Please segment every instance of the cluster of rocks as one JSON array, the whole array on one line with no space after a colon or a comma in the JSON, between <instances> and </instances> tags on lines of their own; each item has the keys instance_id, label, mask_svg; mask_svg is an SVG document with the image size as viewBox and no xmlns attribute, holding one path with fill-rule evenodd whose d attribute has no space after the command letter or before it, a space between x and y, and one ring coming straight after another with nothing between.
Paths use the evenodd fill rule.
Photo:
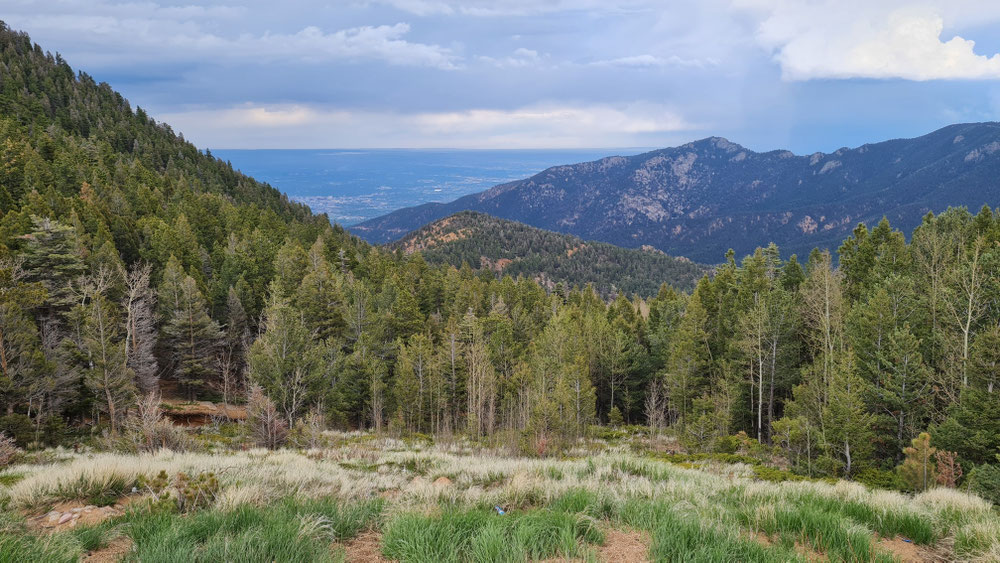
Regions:
<instances>
[{"instance_id":1,"label":"cluster of rocks","mask_svg":"<svg viewBox=\"0 0 1000 563\"><path fill-rule=\"evenodd\" d=\"M75 527L78 523L93 524L123 514L122 506L109 506L99 507L91 505L76 507L63 510L53 510L37 518L40 527L44 528Z\"/></svg>"}]
</instances>

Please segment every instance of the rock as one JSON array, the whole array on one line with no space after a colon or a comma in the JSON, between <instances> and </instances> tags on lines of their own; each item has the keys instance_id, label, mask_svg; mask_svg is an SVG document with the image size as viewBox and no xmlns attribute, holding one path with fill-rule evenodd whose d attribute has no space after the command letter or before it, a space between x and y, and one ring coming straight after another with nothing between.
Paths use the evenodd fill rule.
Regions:
<instances>
[{"instance_id":1,"label":"rock","mask_svg":"<svg viewBox=\"0 0 1000 563\"><path fill-rule=\"evenodd\" d=\"M53 511L47 514L47 522L51 524L57 523L62 515L63 514L57 511Z\"/></svg>"},{"instance_id":2,"label":"rock","mask_svg":"<svg viewBox=\"0 0 1000 563\"><path fill-rule=\"evenodd\" d=\"M434 480L433 484L440 487L445 486L452 485L452 481L448 477L442 476Z\"/></svg>"},{"instance_id":3,"label":"rock","mask_svg":"<svg viewBox=\"0 0 1000 563\"><path fill-rule=\"evenodd\" d=\"M67 512L62 514L57 523L58 524L60 525L65 523L69 521L73 518L73 514L71 512Z\"/></svg>"}]
</instances>

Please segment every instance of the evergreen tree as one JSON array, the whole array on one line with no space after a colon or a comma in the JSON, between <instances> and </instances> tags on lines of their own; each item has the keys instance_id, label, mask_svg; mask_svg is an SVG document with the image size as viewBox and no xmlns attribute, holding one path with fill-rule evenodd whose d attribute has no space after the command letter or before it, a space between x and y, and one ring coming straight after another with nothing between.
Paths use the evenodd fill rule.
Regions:
<instances>
[{"instance_id":1,"label":"evergreen tree","mask_svg":"<svg viewBox=\"0 0 1000 563\"><path fill-rule=\"evenodd\" d=\"M82 303L75 308L74 315L82 318L82 352L85 356L87 368L85 372L84 382L93 395L101 411L107 415L112 433L116 433L121 420L136 398L136 390L133 373L127 366L126 340L119 329L122 325L119 313L106 295L111 285L112 272L102 268L81 285Z\"/></svg>"},{"instance_id":2,"label":"evergreen tree","mask_svg":"<svg viewBox=\"0 0 1000 563\"><path fill-rule=\"evenodd\" d=\"M187 393L189 399L193 400L197 391L212 382L217 372L215 354L223 333L216 322L208 315L206 303L194 279L189 275L182 278L165 277L160 289L160 300L172 308L168 312L163 327L163 338L168 351L168 362L172 369L173 377Z\"/></svg>"},{"instance_id":3,"label":"evergreen tree","mask_svg":"<svg viewBox=\"0 0 1000 563\"><path fill-rule=\"evenodd\" d=\"M864 399L867 392L866 383L857 373L853 353L847 351L838 357L830 374L828 396L829 400L825 406L823 415L825 426L824 437L828 448L833 457L839 461L844 475L849 478L870 460L872 449L872 431L873 415L867 411Z\"/></svg>"},{"instance_id":4,"label":"evergreen tree","mask_svg":"<svg viewBox=\"0 0 1000 563\"><path fill-rule=\"evenodd\" d=\"M24 260L25 282L38 283L45 289L47 298L38 310L43 322L63 322L61 318L78 302L70 288L72 284L87 271L82 257L80 244L75 229L58 221L47 218L32 217L33 231L25 236Z\"/></svg>"},{"instance_id":5,"label":"evergreen tree","mask_svg":"<svg viewBox=\"0 0 1000 563\"><path fill-rule=\"evenodd\" d=\"M248 376L253 383L260 386L282 411L290 427L306 411L309 404L318 400L323 392L324 358L323 344L316 341L299 313L288 305L287 301L276 294L266 309L265 325L266 329L262 336L254 342L250 349L248 359Z\"/></svg>"},{"instance_id":6,"label":"evergreen tree","mask_svg":"<svg viewBox=\"0 0 1000 563\"><path fill-rule=\"evenodd\" d=\"M26 275L19 262L4 258L0 263L0 408L9 415L17 408L26 406L47 369L38 330L28 312L44 302L46 293L41 283L30 283L25 281Z\"/></svg>"}]
</instances>

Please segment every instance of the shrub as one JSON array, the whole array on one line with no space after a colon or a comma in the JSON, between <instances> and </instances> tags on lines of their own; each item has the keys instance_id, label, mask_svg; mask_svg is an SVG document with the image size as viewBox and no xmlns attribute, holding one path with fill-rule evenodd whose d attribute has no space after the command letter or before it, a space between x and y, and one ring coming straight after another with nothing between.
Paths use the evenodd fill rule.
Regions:
<instances>
[{"instance_id":1,"label":"shrub","mask_svg":"<svg viewBox=\"0 0 1000 563\"><path fill-rule=\"evenodd\" d=\"M34 440L35 428L31 418L26 415L15 413L0 417L0 432L10 437L18 444L23 446L30 443Z\"/></svg>"},{"instance_id":2,"label":"shrub","mask_svg":"<svg viewBox=\"0 0 1000 563\"><path fill-rule=\"evenodd\" d=\"M880 470L875 468L868 468L859 472L854 476L854 480L870 488L877 489L885 489L902 491L907 490L907 484L900 474L895 471Z\"/></svg>"},{"instance_id":3,"label":"shrub","mask_svg":"<svg viewBox=\"0 0 1000 563\"><path fill-rule=\"evenodd\" d=\"M900 474L910 488L915 491L924 491L931 487L936 481L937 475L937 470L933 460L936 449L930 446L930 435L925 431L911 441L912 446L904 449L907 458L899 468Z\"/></svg>"},{"instance_id":4,"label":"shrub","mask_svg":"<svg viewBox=\"0 0 1000 563\"><path fill-rule=\"evenodd\" d=\"M311 410L305 417L297 421L289 435L289 439L296 447L312 449L324 447L329 445L329 440L325 437L323 433L326 428L326 423L325 418L319 411Z\"/></svg>"},{"instance_id":5,"label":"shrub","mask_svg":"<svg viewBox=\"0 0 1000 563\"><path fill-rule=\"evenodd\" d=\"M740 446L740 439L735 436L718 436L714 441L712 449L714 453L725 454L735 454Z\"/></svg>"},{"instance_id":6,"label":"shrub","mask_svg":"<svg viewBox=\"0 0 1000 563\"><path fill-rule=\"evenodd\" d=\"M971 490L981 497L995 504L1000 504L1000 465L990 464L985 464L975 468L969 475L968 479Z\"/></svg>"},{"instance_id":7,"label":"shrub","mask_svg":"<svg viewBox=\"0 0 1000 563\"><path fill-rule=\"evenodd\" d=\"M610 425L614 427L618 427L622 425L624 421L623 417L621 412L617 406L614 406L610 411L608 415L608 420Z\"/></svg>"},{"instance_id":8,"label":"shrub","mask_svg":"<svg viewBox=\"0 0 1000 563\"><path fill-rule=\"evenodd\" d=\"M955 488L963 473L961 466L958 462L956 453L941 450L936 453L937 469L937 483L948 488Z\"/></svg>"},{"instance_id":9,"label":"shrub","mask_svg":"<svg viewBox=\"0 0 1000 563\"><path fill-rule=\"evenodd\" d=\"M138 482L140 487L144 487L159 497L159 505L164 506L175 506L178 511L182 513L189 512L210 506L218 495L220 490L219 482L215 474L211 472L202 472L193 477L181 471L171 480L165 471L160 471L158 475L150 480L140 476Z\"/></svg>"},{"instance_id":10,"label":"shrub","mask_svg":"<svg viewBox=\"0 0 1000 563\"><path fill-rule=\"evenodd\" d=\"M0 468L4 467L12 463L17 458L21 451L17 448L13 438L5 435L4 433L0 432Z\"/></svg>"},{"instance_id":11,"label":"shrub","mask_svg":"<svg viewBox=\"0 0 1000 563\"><path fill-rule=\"evenodd\" d=\"M259 447L274 449L281 447L286 441L288 434L288 425L280 415L273 401L265 395L259 386L253 386L250 390L247 403L247 426L251 441Z\"/></svg>"},{"instance_id":12,"label":"shrub","mask_svg":"<svg viewBox=\"0 0 1000 563\"><path fill-rule=\"evenodd\" d=\"M174 425L162 415L160 399L158 395L150 393L139 401L136 408L125 421L123 436L127 443L127 447L132 451L154 452L160 449L169 449L175 451L188 451L194 449L195 441L182 430Z\"/></svg>"}]
</instances>

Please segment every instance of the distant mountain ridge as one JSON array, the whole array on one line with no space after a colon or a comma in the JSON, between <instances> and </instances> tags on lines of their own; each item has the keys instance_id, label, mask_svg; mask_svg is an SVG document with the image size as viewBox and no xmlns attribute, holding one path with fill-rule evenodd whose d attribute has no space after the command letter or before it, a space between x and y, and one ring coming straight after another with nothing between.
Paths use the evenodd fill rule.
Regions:
<instances>
[{"instance_id":1,"label":"distant mountain ridge","mask_svg":"<svg viewBox=\"0 0 1000 563\"><path fill-rule=\"evenodd\" d=\"M627 157L613 156L590 162L553 167L527 179L507 183L446 203L431 203L404 209L352 226L351 231L372 242L383 243L395 240L427 223L464 210L472 210L542 228L627 247L651 245L671 255L709 263L719 263L729 247L741 255L774 241L786 252L802 254L817 246L835 248L858 222L875 223L884 215L905 232L916 226L928 211L939 212L950 206L967 206L975 210L984 204L996 205L1000 197L1000 122L951 125L914 139L899 139L804 156L781 150L758 153L716 136L679 146Z\"/></svg>"},{"instance_id":2,"label":"distant mountain ridge","mask_svg":"<svg viewBox=\"0 0 1000 563\"><path fill-rule=\"evenodd\" d=\"M678 289L691 290L708 268L685 259L671 257L655 249L626 249L605 243L585 241L575 236L557 233L471 211L464 211L429 224L388 245L392 249L411 253L419 251L428 262L436 264L446 263L459 267L465 262L475 268L489 269L500 275L523 276L537 280L551 288L561 282L571 287L592 284L600 294L609 297L617 293L647 297L655 295L663 282Z\"/></svg>"}]
</instances>

